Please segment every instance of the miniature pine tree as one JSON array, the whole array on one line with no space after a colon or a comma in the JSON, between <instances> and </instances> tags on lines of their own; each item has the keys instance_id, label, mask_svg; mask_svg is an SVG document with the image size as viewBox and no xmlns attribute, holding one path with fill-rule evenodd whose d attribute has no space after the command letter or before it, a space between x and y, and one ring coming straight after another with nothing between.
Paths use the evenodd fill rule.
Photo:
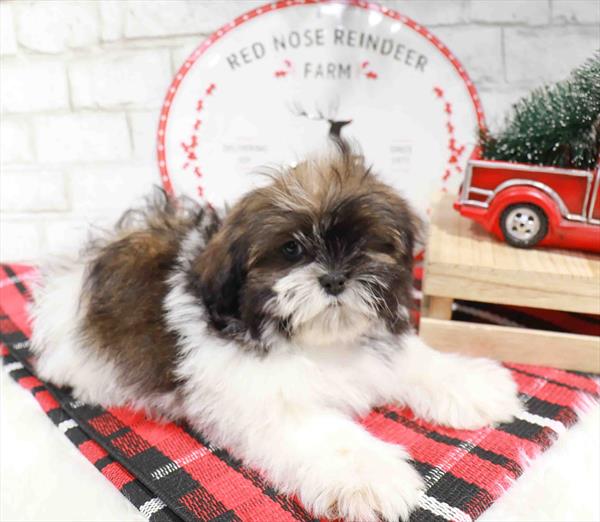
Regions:
<instances>
[{"instance_id":1,"label":"miniature pine tree","mask_svg":"<svg viewBox=\"0 0 600 522\"><path fill-rule=\"evenodd\" d=\"M553 85L536 89L515 104L505 122L504 128L497 133L482 132L480 136L480 145L484 159L500 160L569 168L592 169L597 165L600 149L600 52L573 71L567 79Z\"/></svg>"}]
</instances>

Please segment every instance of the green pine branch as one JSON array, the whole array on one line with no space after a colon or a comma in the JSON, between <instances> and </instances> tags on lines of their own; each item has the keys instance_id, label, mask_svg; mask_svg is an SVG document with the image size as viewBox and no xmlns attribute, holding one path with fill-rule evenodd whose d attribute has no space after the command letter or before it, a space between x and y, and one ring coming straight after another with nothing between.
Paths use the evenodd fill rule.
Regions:
<instances>
[{"instance_id":1,"label":"green pine branch","mask_svg":"<svg viewBox=\"0 0 600 522\"><path fill-rule=\"evenodd\" d=\"M596 166L600 152L600 51L573 72L567 79L553 85L536 89L516 103L507 117L503 129L497 133L482 132L480 136L480 145L484 159L499 160L571 168L591 169Z\"/></svg>"}]
</instances>

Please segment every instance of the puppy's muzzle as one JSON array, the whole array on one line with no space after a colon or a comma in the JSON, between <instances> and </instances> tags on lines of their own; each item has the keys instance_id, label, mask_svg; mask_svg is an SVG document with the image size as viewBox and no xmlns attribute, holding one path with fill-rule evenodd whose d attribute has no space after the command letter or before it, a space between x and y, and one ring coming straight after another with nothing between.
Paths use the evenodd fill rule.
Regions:
<instances>
[{"instance_id":1,"label":"puppy's muzzle","mask_svg":"<svg viewBox=\"0 0 600 522\"><path fill-rule=\"evenodd\" d=\"M345 288L347 279L343 273L339 271L334 271L319 277L319 281L321 285L325 292L331 295L336 296L343 292Z\"/></svg>"}]
</instances>

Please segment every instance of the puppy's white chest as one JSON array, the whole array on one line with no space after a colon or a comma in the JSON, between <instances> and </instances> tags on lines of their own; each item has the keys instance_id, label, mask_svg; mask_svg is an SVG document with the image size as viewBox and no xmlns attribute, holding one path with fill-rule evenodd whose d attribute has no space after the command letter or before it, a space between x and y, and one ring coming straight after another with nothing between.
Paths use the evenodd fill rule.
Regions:
<instances>
[{"instance_id":1,"label":"puppy's white chest","mask_svg":"<svg viewBox=\"0 0 600 522\"><path fill-rule=\"evenodd\" d=\"M394 381L393 373L385 353L379 352L371 347L361 346L335 346L312 351L307 351L306 356L310 361L309 368L314 372L312 378L318 386L319 394L323 400L332 406L350 411L355 414L361 415L367 413L369 409L379 402Z\"/></svg>"}]
</instances>

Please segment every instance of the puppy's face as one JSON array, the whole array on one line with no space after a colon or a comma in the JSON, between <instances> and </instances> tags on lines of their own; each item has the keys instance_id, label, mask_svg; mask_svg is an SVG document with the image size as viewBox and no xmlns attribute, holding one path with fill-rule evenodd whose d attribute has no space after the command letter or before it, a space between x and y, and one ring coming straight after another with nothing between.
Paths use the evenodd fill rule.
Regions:
<instances>
[{"instance_id":1,"label":"puppy's face","mask_svg":"<svg viewBox=\"0 0 600 522\"><path fill-rule=\"evenodd\" d=\"M198 281L198 290L208 308L212 326L222 334L251 336L265 350L281 335L298 344L315 346L353 341L377 323L393 332L399 332L408 327L408 308L411 299L412 255L418 221L403 200L390 188L377 180L357 157L345 151L332 159L304 163L274 179L271 185L248 194L230 211L223 225L194 264L192 279Z\"/></svg>"}]
</instances>

